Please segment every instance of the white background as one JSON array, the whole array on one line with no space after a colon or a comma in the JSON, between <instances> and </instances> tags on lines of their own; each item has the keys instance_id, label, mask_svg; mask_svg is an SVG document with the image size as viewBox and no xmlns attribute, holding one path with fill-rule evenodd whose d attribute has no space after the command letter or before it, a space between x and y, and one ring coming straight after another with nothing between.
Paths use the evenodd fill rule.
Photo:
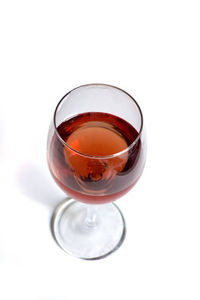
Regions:
<instances>
[{"instance_id":1,"label":"white background","mask_svg":"<svg viewBox=\"0 0 200 300\"><path fill-rule=\"evenodd\" d=\"M157 0L120 1L114 0L55 1L47 0L24 1L2 0L0 6L0 182L0 300L62 300L67 299L74 300L85 299L89 300L116 299L136 300L185 299L200 299L200 199L199 195L200 165L200 123L199 119L200 103L200 17L199 1ZM80 260L67 255L55 244L50 232L49 221L53 209L65 196L52 179L47 168L46 159L46 141L49 124L56 104L65 93L79 84L98 82L116 85L133 95L143 109L148 139L148 152L146 168L140 180L133 190L116 202L127 220L128 232L124 244L117 252L103 260L89 262Z\"/></svg>"}]
</instances>

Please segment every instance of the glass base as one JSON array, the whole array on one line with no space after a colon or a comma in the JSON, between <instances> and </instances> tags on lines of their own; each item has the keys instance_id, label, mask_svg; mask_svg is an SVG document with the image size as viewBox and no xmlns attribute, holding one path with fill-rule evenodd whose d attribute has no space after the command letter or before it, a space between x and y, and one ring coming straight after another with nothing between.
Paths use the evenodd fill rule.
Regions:
<instances>
[{"instance_id":1,"label":"glass base","mask_svg":"<svg viewBox=\"0 0 200 300\"><path fill-rule=\"evenodd\" d=\"M125 222L122 213L116 205L112 203L102 204L98 205L82 203L68 198L57 206L52 217L51 224L52 232L55 239L59 246L67 253L82 259L93 260L103 258L112 253L119 248L125 238L126 230Z\"/></svg>"}]
</instances>

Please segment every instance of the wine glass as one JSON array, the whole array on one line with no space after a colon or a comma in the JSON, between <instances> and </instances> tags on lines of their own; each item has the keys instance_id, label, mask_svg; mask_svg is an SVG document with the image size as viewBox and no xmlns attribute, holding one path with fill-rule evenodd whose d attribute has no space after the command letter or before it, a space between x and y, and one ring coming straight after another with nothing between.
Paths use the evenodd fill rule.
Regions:
<instances>
[{"instance_id":1,"label":"wine glass","mask_svg":"<svg viewBox=\"0 0 200 300\"><path fill-rule=\"evenodd\" d=\"M47 147L47 158L50 171L57 184L68 196L55 210L52 219L52 229L54 237L61 248L68 253L77 257L90 260L104 257L118 249L125 237L126 229L124 218L118 207L112 202L126 193L132 188L139 178L144 167L145 159L145 142L143 136L143 117L140 107L131 95L119 88L105 84L88 84L76 88L67 93L60 101L55 110L53 120L50 126Z\"/></svg>"}]
</instances>

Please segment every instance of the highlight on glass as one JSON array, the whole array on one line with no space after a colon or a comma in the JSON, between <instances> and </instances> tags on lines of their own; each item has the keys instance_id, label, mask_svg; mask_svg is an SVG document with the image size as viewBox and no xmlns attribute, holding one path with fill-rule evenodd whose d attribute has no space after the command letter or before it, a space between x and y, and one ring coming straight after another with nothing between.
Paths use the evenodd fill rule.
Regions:
<instances>
[{"instance_id":1,"label":"highlight on glass","mask_svg":"<svg viewBox=\"0 0 200 300\"><path fill-rule=\"evenodd\" d=\"M52 217L52 229L55 240L64 251L79 258L91 260L105 257L119 248L123 241L126 233L125 220L120 210L113 202L128 192L137 182L144 168L146 150L143 129L143 118L141 109L133 97L121 89L107 84L88 84L76 88L67 93L60 101L55 109L54 116L49 129L47 148L47 158L50 171L56 183L66 193L67 198L57 206Z\"/></svg>"}]
</instances>

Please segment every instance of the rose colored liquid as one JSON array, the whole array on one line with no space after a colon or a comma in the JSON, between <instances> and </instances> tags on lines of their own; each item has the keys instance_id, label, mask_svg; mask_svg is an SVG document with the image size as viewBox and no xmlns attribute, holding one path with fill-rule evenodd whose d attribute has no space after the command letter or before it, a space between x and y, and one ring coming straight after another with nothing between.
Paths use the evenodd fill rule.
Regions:
<instances>
[{"instance_id":1,"label":"rose colored liquid","mask_svg":"<svg viewBox=\"0 0 200 300\"><path fill-rule=\"evenodd\" d=\"M125 151L118 155L122 151L128 148L137 137L138 133L134 127L124 120L116 116L105 113L90 112L81 114L60 124L57 129L59 134L62 139L69 147L68 147L54 134L50 145L48 158L49 166L53 176L60 187L70 196L78 200L89 203L103 203L112 201L126 193L137 181L142 171L142 144L140 139L129 151Z\"/></svg>"}]
</instances>

